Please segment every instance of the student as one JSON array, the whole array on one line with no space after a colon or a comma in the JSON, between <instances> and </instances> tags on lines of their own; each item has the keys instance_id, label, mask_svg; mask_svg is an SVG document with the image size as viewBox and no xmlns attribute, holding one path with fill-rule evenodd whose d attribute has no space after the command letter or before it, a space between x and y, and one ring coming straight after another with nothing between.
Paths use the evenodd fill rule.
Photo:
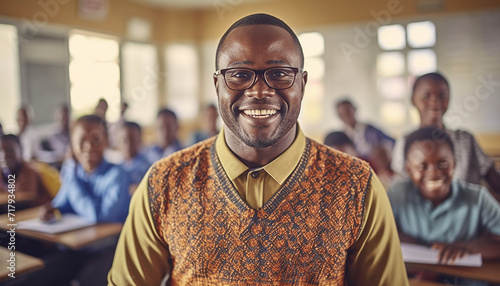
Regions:
<instances>
[{"instance_id":1,"label":"student","mask_svg":"<svg viewBox=\"0 0 500 286\"><path fill-rule=\"evenodd\" d=\"M439 262L445 264L452 264L457 259L468 253L481 253L484 259L493 259L500 258L500 205L485 188L478 185L464 184L453 178L456 163L454 155L454 146L452 140L445 130L430 126L419 129L407 136L404 149L405 159L405 166L410 178L394 184L388 193L398 229L400 234L401 241L426 244L439 250Z\"/></svg>"},{"instance_id":2,"label":"student","mask_svg":"<svg viewBox=\"0 0 500 286\"><path fill-rule=\"evenodd\" d=\"M28 108L23 106L18 110L17 115L17 122L19 127L19 131L18 136L21 143L22 149L22 154L24 161L28 162L29 161L37 158L40 147L40 140L38 132L32 127L31 123L31 119L28 112Z\"/></svg>"},{"instance_id":3,"label":"student","mask_svg":"<svg viewBox=\"0 0 500 286\"><path fill-rule=\"evenodd\" d=\"M150 146L144 150L145 155L151 164L160 159L165 157L183 148L178 138L178 124L177 117L174 111L164 108L159 111L157 115L156 128L157 126L157 144Z\"/></svg>"},{"instance_id":4,"label":"student","mask_svg":"<svg viewBox=\"0 0 500 286\"><path fill-rule=\"evenodd\" d=\"M106 123L103 119L95 115L88 115L78 118L72 126L71 135L71 146L74 158L65 162L61 171L62 185L57 195L50 204L46 204L46 208L42 215L42 219L49 220L53 218L56 208L62 213L74 213L93 222L124 222L127 215L130 198L129 191L129 179L127 174L121 166L111 164L105 160L103 156L107 143Z\"/></svg>"},{"instance_id":5,"label":"student","mask_svg":"<svg viewBox=\"0 0 500 286\"><path fill-rule=\"evenodd\" d=\"M355 148L354 144L352 141L344 132L340 131L335 131L330 133L326 136L324 140L324 144L337 150L341 151L355 157L361 158L360 157L358 153Z\"/></svg>"},{"instance_id":6,"label":"student","mask_svg":"<svg viewBox=\"0 0 500 286\"><path fill-rule=\"evenodd\" d=\"M0 165L1 169L0 176L0 192L7 192L9 188L9 179L14 177L15 183L16 209L38 206L43 204L50 200L50 196L44 184L40 175L30 166L24 160L22 156L22 147L19 139L16 135L10 134L0 136Z\"/></svg>"},{"instance_id":7,"label":"student","mask_svg":"<svg viewBox=\"0 0 500 286\"><path fill-rule=\"evenodd\" d=\"M343 99L336 103L336 110L339 117L344 124L344 132L353 142L357 153L362 157L368 160L372 160L372 158L377 149L383 150L387 152L389 159L394 143L394 139L384 133L384 132L372 125L358 121L356 117L356 108L350 99Z\"/></svg>"},{"instance_id":8,"label":"student","mask_svg":"<svg viewBox=\"0 0 500 286\"><path fill-rule=\"evenodd\" d=\"M304 64L302 48L296 35L286 23L271 15L253 14L240 19L230 27L220 40L216 54L216 71L213 78L224 127L217 136L175 153L155 163L134 194L129 215L120 236L112 268L108 277L108 285L159 285L163 279L169 285L408 285L397 232L386 193L367 163L323 145L306 137L297 123L308 75L303 69Z\"/></svg>"},{"instance_id":9,"label":"student","mask_svg":"<svg viewBox=\"0 0 500 286\"><path fill-rule=\"evenodd\" d=\"M219 117L216 105L212 104L208 104L204 109L202 113L201 122L201 129L194 132L191 136L192 137L190 141L191 145L202 141L211 137L216 136L219 132L217 125L217 121Z\"/></svg>"},{"instance_id":10,"label":"student","mask_svg":"<svg viewBox=\"0 0 500 286\"><path fill-rule=\"evenodd\" d=\"M494 194L500 199L500 175L494 166L493 160L486 155L476 141L473 135L466 131L460 130L450 130L444 124L443 117L448 108L450 96L450 88L448 82L442 74L438 73L428 73L417 78L413 86L412 93L412 103L418 110L420 117L420 127L434 126L446 131L454 144L455 150L456 166L454 172L454 178L462 182L476 184L480 184L482 179L484 179ZM394 171L403 177L407 177L405 169L405 159L403 155L403 151L405 144L405 139L404 137L396 141L393 153L391 166Z\"/></svg>"},{"instance_id":11,"label":"student","mask_svg":"<svg viewBox=\"0 0 500 286\"><path fill-rule=\"evenodd\" d=\"M124 157L123 167L128 174L131 183L130 192L132 194L148 170L151 165L144 155L139 151L142 144L141 136L142 134L140 125L134 122L125 121L122 126L122 127L118 133L119 148Z\"/></svg>"}]
</instances>

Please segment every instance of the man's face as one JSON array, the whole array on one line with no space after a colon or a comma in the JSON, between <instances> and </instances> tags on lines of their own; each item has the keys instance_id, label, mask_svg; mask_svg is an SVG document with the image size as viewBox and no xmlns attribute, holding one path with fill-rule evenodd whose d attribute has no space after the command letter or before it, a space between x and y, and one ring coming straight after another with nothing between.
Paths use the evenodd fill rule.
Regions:
<instances>
[{"instance_id":1,"label":"man's face","mask_svg":"<svg viewBox=\"0 0 500 286\"><path fill-rule=\"evenodd\" d=\"M86 172L94 171L102 161L104 156L104 151L107 145L107 139L104 131L100 125L96 123L78 122L72 131L71 138L72 149L76 160L81 164Z\"/></svg>"},{"instance_id":2,"label":"man's face","mask_svg":"<svg viewBox=\"0 0 500 286\"><path fill-rule=\"evenodd\" d=\"M125 127L121 129L119 134L120 142L119 146L124 157L128 160L133 159L138 153L141 146L141 135L138 129L130 127Z\"/></svg>"},{"instance_id":3,"label":"man's face","mask_svg":"<svg viewBox=\"0 0 500 286\"><path fill-rule=\"evenodd\" d=\"M21 148L22 147L13 140L0 140L0 167L7 168L12 171L16 170L23 162Z\"/></svg>"},{"instance_id":4,"label":"man's face","mask_svg":"<svg viewBox=\"0 0 500 286\"><path fill-rule=\"evenodd\" d=\"M446 83L440 80L426 79L422 79L418 84L413 95L412 101L419 113L421 120L421 126L439 126L442 122L442 118L448 107L449 99L449 89Z\"/></svg>"},{"instance_id":5,"label":"man's face","mask_svg":"<svg viewBox=\"0 0 500 286\"><path fill-rule=\"evenodd\" d=\"M158 143L164 148L171 144L176 140L177 136L177 124L176 120L172 115L168 114L160 114L157 120L157 125Z\"/></svg>"},{"instance_id":6,"label":"man's face","mask_svg":"<svg viewBox=\"0 0 500 286\"><path fill-rule=\"evenodd\" d=\"M453 153L448 143L426 140L416 142L412 144L408 151L406 162L406 167L412 181L417 187L424 198L430 201L435 205L439 204L447 198L450 192L451 185L455 164Z\"/></svg>"},{"instance_id":7,"label":"man's face","mask_svg":"<svg viewBox=\"0 0 500 286\"><path fill-rule=\"evenodd\" d=\"M216 76L214 80L218 95L218 100L221 117L228 129L226 136L243 143L248 146L256 148L266 148L279 142L286 137L295 136L295 127L300 111L305 86L307 79L307 73L298 72L293 85L289 89L276 90L269 87L260 74L254 85L248 89L241 91L230 90L227 86L222 75ZM300 56L290 34L280 27L269 25L251 25L239 27L230 32L222 46L218 65L220 69L239 67L261 70L273 67L301 67Z\"/></svg>"},{"instance_id":8,"label":"man's face","mask_svg":"<svg viewBox=\"0 0 500 286\"><path fill-rule=\"evenodd\" d=\"M338 104L337 111L339 117L344 123L346 125L354 128L354 127L356 123L355 114L355 110L354 108L351 104L347 103L343 103L339 105Z\"/></svg>"}]
</instances>

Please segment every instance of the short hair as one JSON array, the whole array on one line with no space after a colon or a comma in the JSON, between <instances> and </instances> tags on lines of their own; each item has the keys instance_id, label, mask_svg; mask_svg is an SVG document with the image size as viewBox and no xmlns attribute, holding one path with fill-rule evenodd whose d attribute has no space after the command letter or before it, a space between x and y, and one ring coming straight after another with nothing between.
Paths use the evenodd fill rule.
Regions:
<instances>
[{"instance_id":1,"label":"short hair","mask_svg":"<svg viewBox=\"0 0 500 286\"><path fill-rule=\"evenodd\" d=\"M446 131L437 127L433 126L428 126L419 129L413 132L406 137L404 149L404 158L406 159L408 155L409 150L414 143L424 141L431 141L434 143L444 143L448 144L451 150L454 155L454 145L452 141L450 136L446 132Z\"/></svg>"},{"instance_id":2,"label":"short hair","mask_svg":"<svg viewBox=\"0 0 500 286\"><path fill-rule=\"evenodd\" d=\"M96 115L91 114L93 115L85 115L80 117L75 120L72 126L71 133L73 132L75 127L79 124L84 123L96 124L99 125L102 129L107 139L108 137L108 133L106 121L102 118Z\"/></svg>"},{"instance_id":3,"label":"short hair","mask_svg":"<svg viewBox=\"0 0 500 286\"><path fill-rule=\"evenodd\" d=\"M168 108L163 108L159 110L157 114L157 118L158 118L162 115L169 115L173 117L176 123L177 121L177 117L176 113L172 110Z\"/></svg>"},{"instance_id":4,"label":"short hair","mask_svg":"<svg viewBox=\"0 0 500 286\"><path fill-rule=\"evenodd\" d=\"M354 108L356 108L352 101L348 98L344 98L339 100L335 103L335 105L337 109L340 105L344 104L348 104L352 106Z\"/></svg>"},{"instance_id":5,"label":"short hair","mask_svg":"<svg viewBox=\"0 0 500 286\"><path fill-rule=\"evenodd\" d=\"M142 129L140 125L138 123L131 121L127 121L123 123L123 128L129 128L138 130L138 131L140 135L142 133Z\"/></svg>"},{"instance_id":6,"label":"short hair","mask_svg":"<svg viewBox=\"0 0 500 286\"><path fill-rule=\"evenodd\" d=\"M278 18L269 14L261 13L256 14L252 14L240 19L230 26L228 30L224 33L219 42L217 48L216 52L215 65L216 70L219 70L218 62L222 49L226 39L230 32L236 28L244 26L257 25L268 25L277 26L283 29L289 33L292 39L295 44L296 48L300 55L300 64L302 69L304 65L304 54L299 40L297 36L294 32L285 22Z\"/></svg>"},{"instance_id":7,"label":"short hair","mask_svg":"<svg viewBox=\"0 0 500 286\"><path fill-rule=\"evenodd\" d=\"M415 93L416 89L416 88L421 81L427 79L433 80L436 81L441 81L445 83L447 86L449 91L450 88L447 80L441 73L437 72L431 72L433 73L429 73L419 76L415 81L412 88L412 99Z\"/></svg>"},{"instance_id":8,"label":"short hair","mask_svg":"<svg viewBox=\"0 0 500 286\"><path fill-rule=\"evenodd\" d=\"M328 146L338 146L342 145L347 144L354 146L353 142L344 132L340 131L335 131L330 133L326 136L324 140L324 144Z\"/></svg>"},{"instance_id":9,"label":"short hair","mask_svg":"<svg viewBox=\"0 0 500 286\"><path fill-rule=\"evenodd\" d=\"M18 136L13 134L5 134L0 136L0 142L4 141L5 140L11 141L18 145L22 150L22 145L20 140Z\"/></svg>"}]
</instances>

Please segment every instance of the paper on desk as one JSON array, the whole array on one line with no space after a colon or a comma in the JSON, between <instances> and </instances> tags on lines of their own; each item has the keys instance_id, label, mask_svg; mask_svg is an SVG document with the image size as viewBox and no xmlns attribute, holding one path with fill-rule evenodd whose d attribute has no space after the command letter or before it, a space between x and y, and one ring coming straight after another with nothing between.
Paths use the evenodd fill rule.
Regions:
<instances>
[{"instance_id":1,"label":"paper on desk","mask_svg":"<svg viewBox=\"0 0 500 286\"><path fill-rule=\"evenodd\" d=\"M407 243L401 243L403 258L405 262L421 263L428 264L438 264L438 255L439 251L425 246L418 245ZM471 266L480 267L482 264L482 259L481 254L470 254L456 260L453 265L460 266Z\"/></svg>"},{"instance_id":2,"label":"paper on desk","mask_svg":"<svg viewBox=\"0 0 500 286\"><path fill-rule=\"evenodd\" d=\"M20 221L18 224L18 229L23 229L37 231L51 234L55 234L90 226L95 224L81 217L74 214L64 214L61 219L57 222L53 223L44 223L38 218L28 220Z\"/></svg>"}]
</instances>

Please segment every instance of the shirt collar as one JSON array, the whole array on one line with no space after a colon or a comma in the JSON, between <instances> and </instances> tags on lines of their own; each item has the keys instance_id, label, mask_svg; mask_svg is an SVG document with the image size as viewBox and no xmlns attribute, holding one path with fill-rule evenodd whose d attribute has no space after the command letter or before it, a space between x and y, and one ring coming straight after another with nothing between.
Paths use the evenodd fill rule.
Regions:
<instances>
[{"instance_id":1,"label":"shirt collar","mask_svg":"<svg viewBox=\"0 0 500 286\"><path fill-rule=\"evenodd\" d=\"M265 170L269 175L281 185L286 180L296 167L302 155L306 145L306 138L297 122L297 133L292 145L274 160L261 168ZM216 141L216 150L221 163L230 180L234 180L249 169L249 168L238 159L228 147L224 139L224 128L222 128Z\"/></svg>"}]
</instances>

